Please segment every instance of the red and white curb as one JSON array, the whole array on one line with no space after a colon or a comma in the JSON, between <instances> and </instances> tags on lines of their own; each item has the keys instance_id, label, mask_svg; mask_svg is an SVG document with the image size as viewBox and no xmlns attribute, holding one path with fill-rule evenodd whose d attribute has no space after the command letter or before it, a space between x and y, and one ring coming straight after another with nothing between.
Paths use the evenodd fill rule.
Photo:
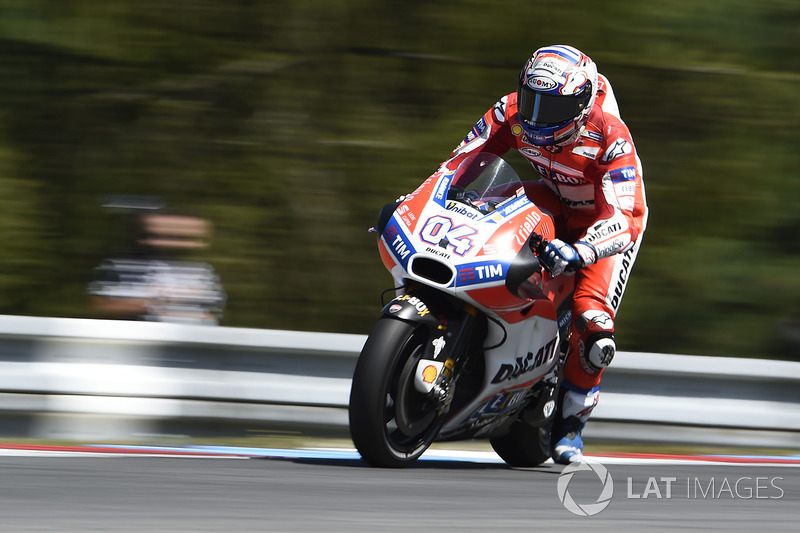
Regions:
<instances>
[{"instance_id":1,"label":"red and white curb","mask_svg":"<svg viewBox=\"0 0 800 533\"><path fill-rule=\"evenodd\" d=\"M166 457L209 458L259 458L341 460L359 460L360 456L355 449L333 448L313 448L291 449L236 447L226 446L197 446L175 447L119 445L81 445L69 446L22 444L0 444L0 456L10 457L15 456L63 457L68 456L97 457ZM646 453L607 453L586 455L591 459L605 464L638 465L674 464L750 466L771 466L800 467L800 456L711 455L656 454ZM502 460L492 451L463 451L434 449L426 452L419 460L427 461L454 461L503 464Z\"/></svg>"}]
</instances>

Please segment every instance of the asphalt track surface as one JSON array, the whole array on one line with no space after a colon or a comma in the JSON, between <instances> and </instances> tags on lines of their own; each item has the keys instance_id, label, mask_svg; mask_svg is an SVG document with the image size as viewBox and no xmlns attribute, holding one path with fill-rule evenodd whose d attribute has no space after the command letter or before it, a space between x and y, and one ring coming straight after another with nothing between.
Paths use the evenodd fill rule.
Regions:
<instances>
[{"instance_id":1,"label":"asphalt track surface","mask_svg":"<svg viewBox=\"0 0 800 533\"><path fill-rule=\"evenodd\" d=\"M594 467L570 472L552 464L530 469L510 469L491 454L474 453L428 455L408 469L394 470L369 468L352 451L337 450L172 449L39 448L6 446L0 449L0 531L109 532L158 532L479 531L797 531L800 520L800 459L637 456L594 457Z\"/></svg>"}]
</instances>

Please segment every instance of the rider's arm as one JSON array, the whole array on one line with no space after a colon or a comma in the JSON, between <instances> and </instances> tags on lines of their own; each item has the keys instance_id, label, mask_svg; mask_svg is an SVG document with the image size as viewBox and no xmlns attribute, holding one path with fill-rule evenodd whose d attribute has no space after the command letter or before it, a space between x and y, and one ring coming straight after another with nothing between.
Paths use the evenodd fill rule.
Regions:
<instances>
[{"instance_id":1,"label":"rider's arm","mask_svg":"<svg viewBox=\"0 0 800 533\"><path fill-rule=\"evenodd\" d=\"M641 164L628 129L618 118L606 116L604 149L598 154L595 184L595 204L597 217L594 223L589 226L579 240L593 245L597 254L597 260L628 250L634 245L646 222L647 208L646 208Z\"/></svg>"}]
</instances>

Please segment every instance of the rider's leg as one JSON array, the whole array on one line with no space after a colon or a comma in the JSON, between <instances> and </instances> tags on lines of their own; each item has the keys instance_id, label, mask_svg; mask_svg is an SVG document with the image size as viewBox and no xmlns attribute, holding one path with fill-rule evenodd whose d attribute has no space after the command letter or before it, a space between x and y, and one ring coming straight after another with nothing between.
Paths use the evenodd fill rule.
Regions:
<instances>
[{"instance_id":1,"label":"rider's leg","mask_svg":"<svg viewBox=\"0 0 800 533\"><path fill-rule=\"evenodd\" d=\"M623 295L640 243L638 242L630 251L609 257L576 273L576 286L572 310L573 319L569 350L564 370L564 380L560 413L556 419L552 436L554 461L564 464L581 460L583 445L581 433L599 398L601 378L604 369L612 362L616 349L614 337L614 319Z\"/></svg>"},{"instance_id":2,"label":"rider's leg","mask_svg":"<svg viewBox=\"0 0 800 533\"><path fill-rule=\"evenodd\" d=\"M613 318L609 312L595 300L584 298L576 298L573 307L573 322L569 350L564 370L564 376L560 396L560 410L555 422L552 437L553 447L552 454L554 461L564 464L580 461L582 457L583 443L581 434L586 423L598 401L600 390L600 378L604 368L610 363L615 351L613 335Z\"/></svg>"}]
</instances>

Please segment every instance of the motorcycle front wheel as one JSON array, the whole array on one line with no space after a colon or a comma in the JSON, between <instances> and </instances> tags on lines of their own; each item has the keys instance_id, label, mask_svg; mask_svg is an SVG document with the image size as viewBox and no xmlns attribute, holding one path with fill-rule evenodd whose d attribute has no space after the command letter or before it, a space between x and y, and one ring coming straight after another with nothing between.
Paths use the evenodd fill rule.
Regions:
<instances>
[{"instance_id":1,"label":"motorcycle front wheel","mask_svg":"<svg viewBox=\"0 0 800 533\"><path fill-rule=\"evenodd\" d=\"M349 424L351 436L357 450L369 465L381 467L405 467L416 461L435 439L444 421L444 416L437 413L437 403L414 388L414 374L429 338L426 330L418 325L383 316L370 334L361 352L354 372L349 402Z\"/></svg>"}]
</instances>

